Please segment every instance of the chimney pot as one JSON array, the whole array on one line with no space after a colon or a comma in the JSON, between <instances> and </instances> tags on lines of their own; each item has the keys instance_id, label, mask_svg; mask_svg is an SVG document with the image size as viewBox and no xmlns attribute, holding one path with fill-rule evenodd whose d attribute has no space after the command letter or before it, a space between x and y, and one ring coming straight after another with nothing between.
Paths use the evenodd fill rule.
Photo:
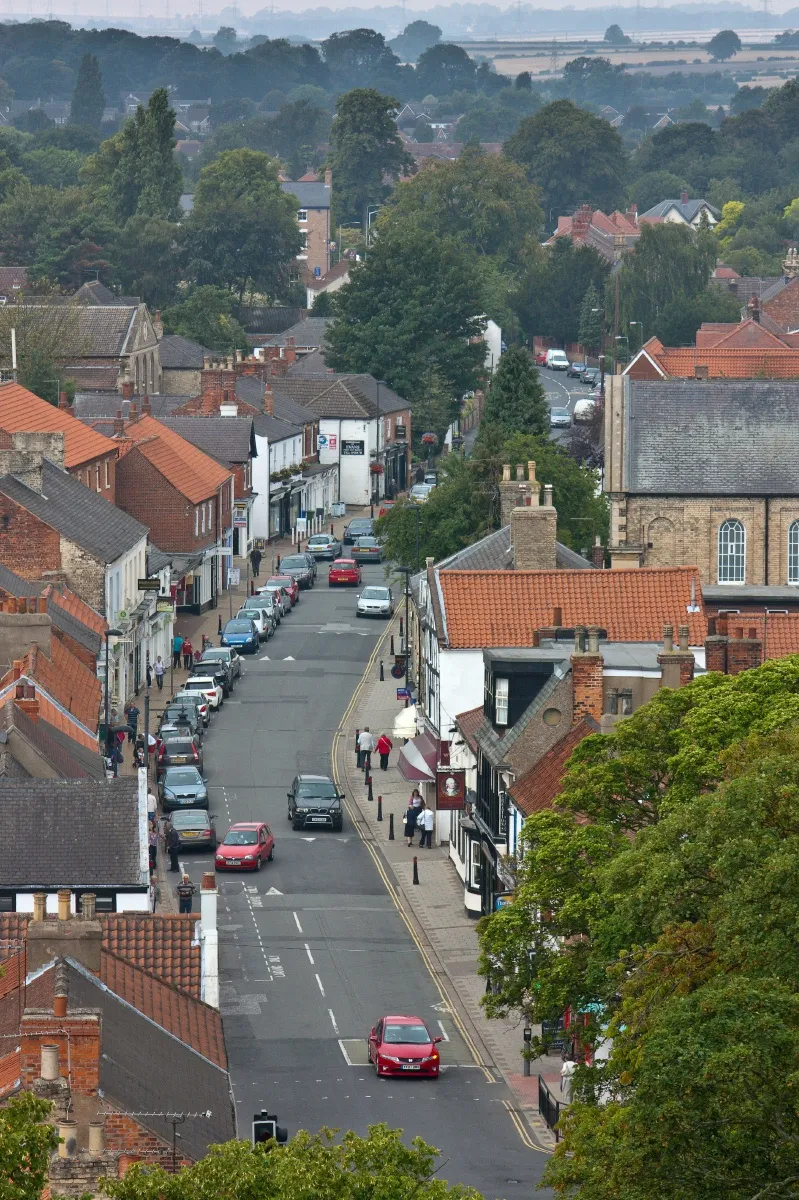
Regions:
<instances>
[{"instance_id":1,"label":"chimney pot","mask_svg":"<svg viewBox=\"0 0 799 1200\"><path fill-rule=\"evenodd\" d=\"M678 628L678 642L679 650L686 652L689 650L689 627L686 625L680 625Z\"/></svg>"},{"instance_id":2,"label":"chimney pot","mask_svg":"<svg viewBox=\"0 0 799 1200\"><path fill-rule=\"evenodd\" d=\"M516 476L516 480L520 482L524 481L524 469L521 464L517 464L515 470Z\"/></svg>"},{"instance_id":3,"label":"chimney pot","mask_svg":"<svg viewBox=\"0 0 799 1200\"><path fill-rule=\"evenodd\" d=\"M71 893L69 889L59 889L57 894L58 902L58 919L66 921L70 919L70 915Z\"/></svg>"},{"instance_id":4,"label":"chimney pot","mask_svg":"<svg viewBox=\"0 0 799 1200\"><path fill-rule=\"evenodd\" d=\"M663 628L663 634L664 650L670 653L673 649L673 626L667 623Z\"/></svg>"},{"instance_id":5,"label":"chimney pot","mask_svg":"<svg viewBox=\"0 0 799 1200\"><path fill-rule=\"evenodd\" d=\"M503 474L502 475L503 482L509 482L511 479L511 469L510 464L504 464L502 470Z\"/></svg>"},{"instance_id":6,"label":"chimney pot","mask_svg":"<svg viewBox=\"0 0 799 1200\"><path fill-rule=\"evenodd\" d=\"M57 1044L42 1044L41 1049L41 1079L48 1081L56 1081L59 1077L59 1048Z\"/></svg>"},{"instance_id":7,"label":"chimney pot","mask_svg":"<svg viewBox=\"0 0 799 1200\"><path fill-rule=\"evenodd\" d=\"M598 626L590 626L588 629L588 653L594 655L598 655L599 651L599 643L600 631Z\"/></svg>"},{"instance_id":8,"label":"chimney pot","mask_svg":"<svg viewBox=\"0 0 799 1200\"><path fill-rule=\"evenodd\" d=\"M581 654L585 652L585 627L577 625L574 630L574 654Z\"/></svg>"},{"instance_id":9,"label":"chimney pot","mask_svg":"<svg viewBox=\"0 0 799 1200\"><path fill-rule=\"evenodd\" d=\"M544 484L544 506L549 508L553 507L553 488L551 484Z\"/></svg>"},{"instance_id":10,"label":"chimney pot","mask_svg":"<svg viewBox=\"0 0 799 1200\"><path fill-rule=\"evenodd\" d=\"M105 1148L105 1131L104 1121L89 1122L89 1152L93 1154L100 1154L104 1152Z\"/></svg>"},{"instance_id":11,"label":"chimney pot","mask_svg":"<svg viewBox=\"0 0 799 1200\"><path fill-rule=\"evenodd\" d=\"M142 399L142 415L151 415L152 411L151 409L151 405L149 396L145 394Z\"/></svg>"},{"instance_id":12,"label":"chimney pot","mask_svg":"<svg viewBox=\"0 0 799 1200\"><path fill-rule=\"evenodd\" d=\"M129 409L129 419L132 421L136 421L138 418L138 410L136 401L131 401Z\"/></svg>"},{"instance_id":13,"label":"chimney pot","mask_svg":"<svg viewBox=\"0 0 799 1200\"><path fill-rule=\"evenodd\" d=\"M435 560L433 556L427 556L425 560L425 564L428 569L434 565Z\"/></svg>"},{"instance_id":14,"label":"chimney pot","mask_svg":"<svg viewBox=\"0 0 799 1200\"><path fill-rule=\"evenodd\" d=\"M84 893L81 898L81 913L84 920L96 920L96 895L93 893Z\"/></svg>"},{"instance_id":15,"label":"chimney pot","mask_svg":"<svg viewBox=\"0 0 799 1200\"><path fill-rule=\"evenodd\" d=\"M77 1138L78 1124L74 1121L64 1120L58 1122L58 1133L59 1139L58 1152L58 1156L65 1159L74 1157L77 1150Z\"/></svg>"},{"instance_id":16,"label":"chimney pot","mask_svg":"<svg viewBox=\"0 0 799 1200\"><path fill-rule=\"evenodd\" d=\"M38 892L33 895L34 916L33 917L34 921L44 921L46 918L46 893L42 892Z\"/></svg>"},{"instance_id":17,"label":"chimney pot","mask_svg":"<svg viewBox=\"0 0 799 1200\"><path fill-rule=\"evenodd\" d=\"M129 379L125 379L122 384L121 393L123 400L131 401L133 399L134 391L134 387L133 382Z\"/></svg>"},{"instance_id":18,"label":"chimney pot","mask_svg":"<svg viewBox=\"0 0 799 1200\"><path fill-rule=\"evenodd\" d=\"M68 999L66 995L55 995L53 1001L53 1013L56 1018L65 1018L67 1014L67 1003Z\"/></svg>"},{"instance_id":19,"label":"chimney pot","mask_svg":"<svg viewBox=\"0 0 799 1200\"><path fill-rule=\"evenodd\" d=\"M64 391L60 391L59 394L58 404L58 408L64 410L68 410L69 406L68 402L67 393Z\"/></svg>"}]
</instances>

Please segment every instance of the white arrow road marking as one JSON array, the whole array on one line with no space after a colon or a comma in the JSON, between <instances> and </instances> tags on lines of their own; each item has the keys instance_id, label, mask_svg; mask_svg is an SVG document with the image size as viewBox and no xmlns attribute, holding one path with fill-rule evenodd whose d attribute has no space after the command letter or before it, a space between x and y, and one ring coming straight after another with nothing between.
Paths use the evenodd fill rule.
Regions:
<instances>
[{"instance_id":1,"label":"white arrow road marking","mask_svg":"<svg viewBox=\"0 0 799 1200\"><path fill-rule=\"evenodd\" d=\"M270 887L270 889L264 895L282 895L284 894L274 887Z\"/></svg>"},{"instance_id":2,"label":"white arrow road marking","mask_svg":"<svg viewBox=\"0 0 799 1200\"><path fill-rule=\"evenodd\" d=\"M431 1006L431 1008L435 1011L443 1013L450 1013L451 1009L447 1003L442 1001L438 1003Z\"/></svg>"},{"instance_id":3,"label":"white arrow road marking","mask_svg":"<svg viewBox=\"0 0 799 1200\"><path fill-rule=\"evenodd\" d=\"M287 656L282 660L285 661L295 661L295 660L294 656Z\"/></svg>"},{"instance_id":4,"label":"white arrow road marking","mask_svg":"<svg viewBox=\"0 0 799 1200\"><path fill-rule=\"evenodd\" d=\"M266 655L261 657L260 657L259 661L271 661L270 656Z\"/></svg>"},{"instance_id":5,"label":"white arrow road marking","mask_svg":"<svg viewBox=\"0 0 799 1200\"><path fill-rule=\"evenodd\" d=\"M307 842L312 842L316 840L316 838L314 837L302 837L301 840L303 840Z\"/></svg>"}]
</instances>

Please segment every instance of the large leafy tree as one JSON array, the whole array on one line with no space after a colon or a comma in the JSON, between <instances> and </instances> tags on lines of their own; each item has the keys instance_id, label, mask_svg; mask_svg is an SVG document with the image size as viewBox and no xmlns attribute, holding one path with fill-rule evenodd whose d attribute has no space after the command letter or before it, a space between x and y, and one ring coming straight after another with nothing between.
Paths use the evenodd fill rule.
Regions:
<instances>
[{"instance_id":1,"label":"large leafy tree","mask_svg":"<svg viewBox=\"0 0 799 1200\"><path fill-rule=\"evenodd\" d=\"M584 202L611 212L622 199L625 161L621 136L607 122L579 108L569 100L558 100L546 106L534 115L523 120L515 133L505 144L504 153L524 168L530 180L538 185L542 193L549 224L558 215L572 212Z\"/></svg>"},{"instance_id":2,"label":"large leafy tree","mask_svg":"<svg viewBox=\"0 0 799 1200\"><path fill-rule=\"evenodd\" d=\"M201 171L191 215L186 224L187 250L190 274L197 283L218 285L233 290L241 300L249 287L275 298L288 286L290 267L300 249L301 241L296 222L296 201L280 189L277 161L260 152L240 149L225 152Z\"/></svg>"},{"instance_id":3,"label":"large leafy tree","mask_svg":"<svg viewBox=\"0 0 799 1200\"><path fill-rule=\"evenodd\" d=\"M333 172L335 210L338 221L360 220L365 228L368 204L383 201L386 193L386 179L396 179L411 169L412 161L402 145L393 116L398 102L372 88L356 88L342 96L338 101L335 118L330 131L330 149L329 162Z\"/></svg>"},{"instance_id":4,"label":"large leafy tree","mask_svg":"<svg viewBox=\"0 0 799 1200\"><path fill-rule=\"evenodd\" d=\"M443 96L457 91L470 90L474 88L477 66L474 61L462 47L447 43L439 43L429 47L420 54L416 67L415 88L418 95L423 96L429 94Z\"/></svg>"},{"instance_id":5,"label":"large leafy tree","mask_svg":"<svg viewBox=\"0 0 799 1200\"><path fill-rule=\"evenodd\" d=\"M484 356L481 277L476 256L453 237L432 237L414 222L397 220L386 223L365 261L355 267L349 283L337 295L337 318L327 332L327 363L338 370L368 372L389 382L400 394L412 399L419 396L430 371L434 369L455 395L474 388Z\"/></svg>"},{"instance_id":6,"label":"large leafy tree","mask_svg":"<svg viewBox=\"0 0 799 1200\"><path fill-rule=\"evenodd\" d=\"M666 310L673 313L672 305L696 299L706 288L715 263L716 245L709 232L695 234L685 226L665 223L658 225L643 225L634 252L626 256L618 279L621 317L624 324L632 320L641 321L647 337Z\"/></svg>"},{"instance_id":7,"label":"large leafy tree","mask_svg":"<svg viewBox=\"0 0 799 1200\"><path fill-rule=\"evenodd\" d=\"M439 27L424 20L419 19L412 22L396 37L389 44L390 48L403 62L415 62L426 49L438 43L442 35L442 31Z\"/></svg>"},{"instance_id":8,"label":"large leafy tree","mask_svg":"<svg viewBox=\"0 0 799 1200\"><path fill-rule=\"evenodd\" d=\"M163 311L162 318L167 332L178 334L195 341L208 349L231 354L237 349L247 350L248 345L245 331L234 315L232 294L228 290L210 285L203 285L192 288L175 303Z\"/></svg>"},{"instance_id":9,"label":"large leafy tree","mask_svg":"<svg viewBox=\"0 0 799 1200\"><path fill-rule=\"evenodd\" d=\"M552 246L528 256L521 269L521 276L512 296L513 304L525 333L530 337L536 334L544 334L562 343L578 340L582 302L589 287L603 290L609 271L609 263L591 247L573 244L570 238L559 237Z\"/></svg>"},{"instance_id":10,"label":"large leafy tree","mask_svg":"<svg viewBox=\"0 0 799 1200\"><path fill-rule=\"evenodd\" d=\"M121 1179L105 1179L103 1192L114 1200L320 1200L389 1200L394 1197L418 1200L481 1200L480 1195L470 1187L450 1185L436 1177L438 1152L417 1136L408 1146L402 1140L401 1131L374 1124L365 1138L348 1131L339 1141L334 1138L335 1131L324 1129L317 1135L301 1132L283 1147L271 1143L254 1147L240 1140L213 1147L205 1158L175 1175L146 1164L134 1164Z\"/></svg>"},{"instance_id":11,"label":"large leafy tree","mask_svg":"<svg viewBox=\"0 0 799 1200\"><path fill-rule=\"evenodd\" d=\"M82 126L99 131L102 121L105 99L101 74L97 57L87 52L81 60L70 110L70 125Z\"/></svg>"},{"instance_id":12,"label":"large leafy tree","mask_svg":"<svg viewBox=\"0 0 799 1200\"><path fill-rule=\"evenodd\" d=\"M733 30L721 30L711 39L707 46L707 50L716 61L724 61L732 57L741 50L742 44L738 34Z\"/></svg>"},{"instance_id":13,"label":"large leafy tree","mask_svg":"<svg viewBox=\"0 0 799 1200\"><path fill-rule=\"evenodd\" d=\"M717 287L708 287L692 298L678 298L666 304L655 323L653 332L665 346L685 346L694 344L697 331L704 322L724 322L737 323L740 319L741 303L733 296Z\"/></svg>"},{"instance_id":14,"label":"large leafy tree","mask_svg":"<svg viewBox=\"0 0 799 1200\"><path fill-rule=\"evenodd\" d=\"M328 110L302 98L283 105L270 123L268 134L271 149L285 164L292 178L297 179L311 166L319 161L319 146L324 142L330 127L331 119Z\"/></svg>"},{"instance_id":15,"label":"large leafy tree","mask_svg":"<svg viewBox=\"0 0 799 1200\"><path fill-rule=\"evenodd\" d=\"M0 1111L0 1192L6 1200L39 1200L47 1183L50 1157L58 1142L57 1130L45 1120L52 1107L49 1101L39 1098L28 1092L12 1097Z\"/></svg>"},{"instance_id":16,"label":"large leafy tree","mask_svg":"<svg viewBox=\"0 0 799 1200\"><path fill-rule=\"evenodd\" d=\"M334 32L321 43L326 63L338 88L344 89L375 86L392 86L394 73L400 61L386 44L383 35L367 28L339 32Z\"/></svg>"},{"instance_id":17,"label":"large leafy tree","mask_svg":"<svg viewBox=\"0 0 799 1200\"><path fill-rule=\"evenodd\" d=\"M549 410L537 371L528 351L522 347L512 346L501 357L486 397L484 415L486 421L499 425L508 436L514 433L532 434L541 436L547 432L549 427Z\"/></svg>"},{"instance_id":18,"label":"large leafy tree","mask_svg":"<svg viewBox=\"0 0 799 1200\"><path fill-rule=\"evenodd\" d=\"M585 293L580 308L578 332L578 339L589 354L597 354L602 348L604 326L602 298L592 281Z\"/></svg>"}]
</instances>

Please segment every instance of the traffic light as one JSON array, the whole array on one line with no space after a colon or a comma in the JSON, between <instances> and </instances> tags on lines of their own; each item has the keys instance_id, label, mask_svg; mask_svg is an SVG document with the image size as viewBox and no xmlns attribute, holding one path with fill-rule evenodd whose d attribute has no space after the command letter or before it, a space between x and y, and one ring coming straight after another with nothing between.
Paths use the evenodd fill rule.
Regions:
<instances>
[{"instance_id":1,"label":"traffic light","mask_svg":"<svg viewBox=\"0 0 799 1200\"><path fill-rule=\"evenodd\" d=\"M276 1114L270 1114L264 1110L254 1115L252 1126L252 1137L253 1145L268 1142L273 1140L278 1143L286 1143L288 1139L288 1132L286 1128L278 1126Z\"/></svg>"}]
</instances>

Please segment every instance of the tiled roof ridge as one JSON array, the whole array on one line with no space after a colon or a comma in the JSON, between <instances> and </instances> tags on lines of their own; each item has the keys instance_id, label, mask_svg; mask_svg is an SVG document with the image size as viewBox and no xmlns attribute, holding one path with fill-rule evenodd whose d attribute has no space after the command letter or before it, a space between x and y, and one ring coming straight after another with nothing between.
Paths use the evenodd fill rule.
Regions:
<instances>
[{"instance_id":1,"label":"tiled roof ridge","mask_svg":"<svg viewBox=\"0 0 799 1200\"><path fill-rule=\"evenodd\" d=\"M577 722L552 746L539 759L510 789L510 793L517 805L525 816L550 807L562 789L562 779L566 763L576 747L585 737L600 731L598 723L589 716ZM531 795L537 783L541 787L537 796Z\"/></svg>"}]
</instances>

